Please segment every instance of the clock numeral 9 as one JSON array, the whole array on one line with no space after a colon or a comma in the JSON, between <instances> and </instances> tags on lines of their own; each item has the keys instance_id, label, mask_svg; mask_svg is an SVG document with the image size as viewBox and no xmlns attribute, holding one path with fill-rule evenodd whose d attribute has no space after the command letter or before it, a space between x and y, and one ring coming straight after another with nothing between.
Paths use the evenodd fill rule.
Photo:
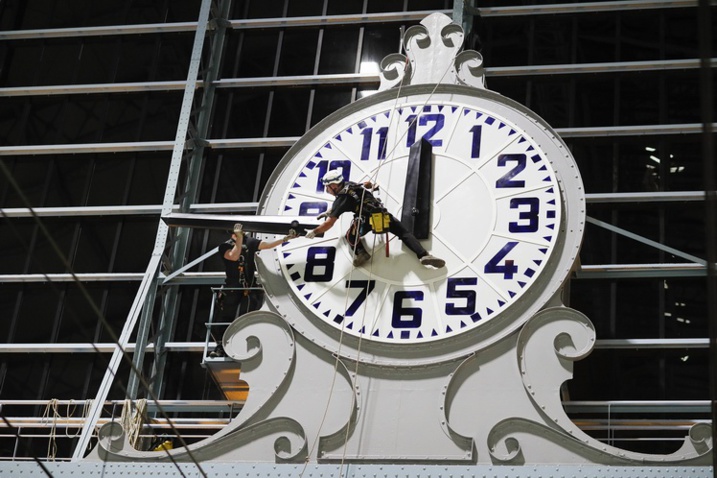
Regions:
<instances>
[{"instance_id":1,"label":"clock numeral 9","mask_svg":"<svg viewBox=\"0 0 717 478\"><path fill-rule=\"evenodd\" d=\"M435 147L441 147L443 144L442 140L433 138L436 134L444 128L445 120L445 116L442 114L432 113L434 114L411 115L406 118L406 121L409 125L407 136L406 146L410 148L416 141L417 126L426 126L431 123L432 125L428 131L421 136Z\"/></svg>"},{"instance_id":2,"label":"clock numeral 9","mask_svg":"<svg viewBox=\"0 0 717 478\"><path fill-rule=\"evenodd\" d=\"M336 252L335 247L316 247L308 247L304 279L307 282L328 282L332 280L334 268L334 263Z\"/></svg>"},{"instance_id":3,"label":"clock numeral 9","mask_svg":"<svg viewBox=\"0 0 717 478\"><path fill-rule=\"evenodd\" d=\"M391 324L393 328L401 329L420 328L422 321L422 309L419 307L410 307L404 306L404 300L409 299L417 301L423 301L424 297L423 291L397 291L394 295L392 316L392 320Z\"/></svg>"},{"instance_id":4,"label":"clock numeral 9","mask_svg":"<svg viewBox=\"0 0 717 478\"><path fill-rule=\"evenodd\" d=\"M318 166L318 174L316 186L316 192L324 192L324 186L322 180L323 176L330 170L337 169L341 169L343 177L347 180L350 178L351 166L351 160L334 160L330 161L326 160L318 161L317 168Z\"/></svg>"},{"instance_id":5,"label":"clock numeral 9","mask_svg":"<svg viewBox=\"0 0 717 478\"><path fill-rule=\"evenodd\" d=\"M316 216L324 212L328 209L328 203L321 201L315 202L301 202L299 209L299 216Z\"/></svg>"}]
</instances>

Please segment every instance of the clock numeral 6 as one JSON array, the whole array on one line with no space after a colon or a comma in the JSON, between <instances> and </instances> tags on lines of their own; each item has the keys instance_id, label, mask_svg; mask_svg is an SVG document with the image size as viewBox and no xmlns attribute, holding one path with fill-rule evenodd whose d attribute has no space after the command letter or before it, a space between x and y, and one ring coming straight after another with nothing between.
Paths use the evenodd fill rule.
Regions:
<instances>
[{"instance_id":1,"label":"clock numeral 6","mask_svg":"<svg viewBox=\"0 0 717 478\"><path fill-rule=\"evenodd\" d=\"M408 307L404 305L404 300L410 299L417 301L423 301L424 297L423 291L397 291L394 295L392 317L392 328L402 329L419 328L422 322L422 309L419 307Z\"/></svg>"},{"instance_id":2,"label":"clock numeral 6","mask_svg":"<svg viewBox=\"0 0 717 478\"><path fill-rule=\"evenodd\" d=\"M334 269L334 262L336 254L336 247L323 247L315 246L308 248L304 278L305 282L328 282L332 280Z\"/></svg>"},{"instance_id":3,"label":"clock numeral 6","mask_svg":"<svg viewBox=\"0 0 717 478\"><path fill-rule=\"evenodd\" d=\"M326 160L318 161L317 167L318 173L316 187L316 192L324 192L324 186L321 181L323 177L329 170L336 169L341 169L343 177L347 180L350 178L351 168L351 160L334 160L330 161Z\"/></svg>"}]
</instances>

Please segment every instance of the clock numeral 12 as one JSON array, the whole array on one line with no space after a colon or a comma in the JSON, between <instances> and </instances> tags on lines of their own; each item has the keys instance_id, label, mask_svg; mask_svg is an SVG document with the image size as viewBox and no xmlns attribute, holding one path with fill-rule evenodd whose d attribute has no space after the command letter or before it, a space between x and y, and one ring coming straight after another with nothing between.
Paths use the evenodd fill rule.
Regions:
<instances>
[{"instance_id":1,"label":"clock numeral 12","mask_svg":"<svg viewBox=\"0 0 717 478\"><path fill-rule=\"evenodd\" d=\"M406 121L409 125L407 136L406 146L410 148L416 141L417 126L425 126L431 123L433 124L431 128L422 136L422 138L427 140L433 147L441 147L443 144L441 139L434 139L435 135L444 128L445 120L445 116L442 114L434 113L430 114L423 114L419 116L415 115L411 115L406 118Z\"/></svg>"}]
</instances>

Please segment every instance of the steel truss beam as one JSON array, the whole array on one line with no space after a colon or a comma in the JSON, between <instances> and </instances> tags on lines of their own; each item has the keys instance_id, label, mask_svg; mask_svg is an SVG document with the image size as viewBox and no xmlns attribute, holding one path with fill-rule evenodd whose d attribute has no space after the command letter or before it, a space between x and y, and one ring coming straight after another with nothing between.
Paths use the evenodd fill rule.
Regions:
<instances>
[{"instance_id":1,"label":"steel truss beam","mask_svg":"<svg viewBox=\"0 0 717 478\"><path fill-rule=\"evenodd\" d=\"M389 478L483 477L528 478L561 476L580 477L632 477L669 478L679 477L702 478L714 478L712 466L667 466L663 465L623 466L556 464L523 466L487 465L384 464L317 464L313 463L297 464L275 463L218 463L210 462L202 464L203 472L199 472L194 463L130 462L126 463L112 462L84 462L74 463L46 462L47 474L34 462L13 461L1 464L0 471L6 476L21 476L25 478L47 478L48 473L52 476L81 476L85 478L100 478L110 476L145 476L195 478L206 476L217 477L221 476L266 478L281 477L295 477L356 478L370 476Z\"/></svg>"},{"instance_id":2,"label":"steel truss beam","mask_svg":"<svg viewBox=\"0 0 717 478\"><path fill-rule=\"evenodd\" d=\"M612 339L596 340L595 349L628 349L632 350L659 349L705 349L709 347L709 342L706 338L672 339ZM0 347L0 353L22 353L45 354L84 353L113 353L117 345L110 343L66 343L62 344L2 343ZM165 342L163 347L174 352L186 352L203 353L207 344L203 342ZM126 352L137 351L138 345L134 343L126 343L125 348ZM156 353L156 344L139 345L145 347L147 353ZM210 346L217 345L211 341Z\"/></svg>"},{"instance_id":3,"label":"steel truss beam","mask_svg":"<svg viewBox=\"0 0 717 478\"><path fill-rule=\"evenodd\" d=\"M172 149L173 142L165 141L146 142L101 143L81 144L36 145L28 146L6 146L0 147L0 156L13 156L63 154L109 153L126 152L167 151ZM573 128L556 128L555 130L562 138L633 136L654 136L696 134L701 134L704 126L698 122L693 124L649 125ZM205 139L206 146L212 149L286 148L292 146L300 137L266 137L268 138L224 139ZM717 123L713 123L713 128L717 128Z\"/></svg>"},{"instance_id":4,"label":"steel truss beam","mask_svg":"<svg viewBox=\"0 0 717 478\"><path fill-rule=\"evenodd\" d=\"M24 208L8 208L0 209L0 216L7 218L34 217L58 217L124 215L153 215L161 213L162 205L128 205L126 206L88 206L66 207ZM671 202L705 201L705 191L668 191L664 192L605 193L598 193L586 194L586 200L588 204L620 203ZM257 202L241 203L192 204L189 212L198 213L255 213L258 206ZM179 206L174 206L171 212L179 212Z\"/></svg>"},{"instance_id":5,"label":"steel truss beam","mask_svg":"<svg viewBox=\"0 0 717 478\"><path fill-rule=\"evenodd\" d=\"M570 4L477 8L470 12L485 17L534 15L573 14L612 11L637 10L695 7L699 4L696 0L627 0L623 1L589 2ZM323 26L351 24L391 23L400 22L419 21L435 11L425 11L364 14L336 15L301 17L231 20L230 24L233 29L256 29ZM166 23L47 29L18 30L0 32L0 40L24 40L57 38L165 33L192 32L197 28L197 22ZM452 10L439 10L444 14L451 15ZM711 0L712 6L717 3Z\"/></svg>"},{"instance_id":6,"label":"steel truss beam","mask_svg":"<svg viewBox=\"0 0 717 478\"><path fill-rule=\"evenodd\" d=\"M489 77L511 77L548 75L609 73L699 69L701 64L699 59L684 59L680 60L663 60L552 65L519 66L511 67L488 67L485 74ZM160 92L182 90L187 86L185 81L161 81L155 82L109 83L72 85L26 86L0 88L0 96L17 97L59 95L122 93L156 91ZM217 88L266 88L331 85L378 85L381 77L377 74L357 74L303 75L295 76L237 78L229 78L197 84L196 89L208 85ZM717 67L717 59L711 59L710 66Z\"/></svg>"},{"instance_id":7,"label":"steel truss beam","mask_svg":"<svg viewBox=\"0 0 717 478\"><path fill-rule=\"evenodd\" d=\"M35 216L42 217L104 216L113 215L156 215L162 212L162 205L129 205L125 206L93 206L71 207L21 208L10 208L0 209L0 216L7 218L31 217ZM222 212L251 213L257 212L258 202L242 203L195 204L190 206L190 212L197 213L218 213ZM179 212L180 208L174 205L171 212Z\"/></svg>"},{"instance_id":8,"label":"steel truss beam","mask_svg":"<svg viewBox=\"0 0 717 478\"><path fill-rule=\"evenodd\" d=\"M672 278L702 277L706 276L706 265L692 263L659 263L655 264L621 264L581 265L579 269L573 273L575 279L623 279L646 278ZM83 273L79 274L59 273L47 274L0 274L0 283L75 282L130 282L142 281L144 273ZM224 272L184 272L172 279L172 284L191 285L205 285L209 286L221 284L225 277ZM156 279L158 283L164 282L169 277L159 273Z\"/></svg>"}]
</instances>

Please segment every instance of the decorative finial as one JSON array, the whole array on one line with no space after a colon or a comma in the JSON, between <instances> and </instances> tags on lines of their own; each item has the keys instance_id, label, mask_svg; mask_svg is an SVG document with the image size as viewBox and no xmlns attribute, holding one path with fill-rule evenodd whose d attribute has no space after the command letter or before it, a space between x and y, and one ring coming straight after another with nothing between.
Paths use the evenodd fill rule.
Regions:
<instances>
[{"instance_id":1,"label":"decorative finial","mask_svg":"<svg viewBox=\"0 0 717 478\"><path fill-rule=\"evenodd\" d=\"M427 83L460 84L485 89L485 72L482 55L474 50L461 51L464 37L463 29L443 13L433 13L422 20L419 25L415 25L407 29L404 35L403 46L407 56L397 53L386 56L381 63L381 79L380 92L400 84L407 85Z\"/></svg>"}]
</instances>

